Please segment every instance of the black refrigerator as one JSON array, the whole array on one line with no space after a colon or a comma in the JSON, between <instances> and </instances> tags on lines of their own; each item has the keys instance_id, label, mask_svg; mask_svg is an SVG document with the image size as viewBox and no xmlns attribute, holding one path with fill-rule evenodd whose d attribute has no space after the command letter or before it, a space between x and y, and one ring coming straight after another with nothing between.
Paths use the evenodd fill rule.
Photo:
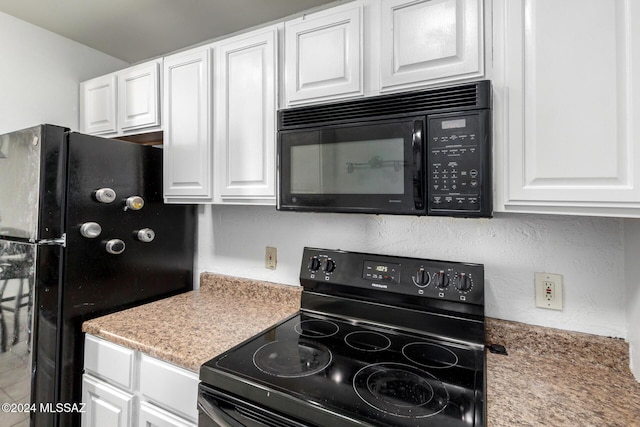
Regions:
<instances>
[{"instance_id":1,"label":"black refrigerator","mask_svg":"<svg viewBox=\"0 0 640 427\"><path fill-rule=\"evenodd\" d=\"M10 390L21 390L25 396L7 394L13 402L29 401L33 409L24 414L23 425L64 427L80 425L80 413L42 411L40 404L76 403L81 401L83 353L82 321L186 291L192 290L196 210L192 205L164 205L162 191L162 149L71 132L66 128L50 125L41 125L0 136L0 289L2 293L0 324L0 376L7 372L23 385ZM0 411L0 425L9 425L17 418L2 420L7 414Z\"/></svg>"}]
</instances>

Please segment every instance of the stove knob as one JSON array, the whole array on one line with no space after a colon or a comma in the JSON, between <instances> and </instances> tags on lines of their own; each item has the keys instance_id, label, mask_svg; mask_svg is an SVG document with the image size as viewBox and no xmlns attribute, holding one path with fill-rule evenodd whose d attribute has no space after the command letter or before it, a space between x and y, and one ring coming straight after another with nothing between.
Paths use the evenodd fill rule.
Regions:
<instances>
[{"instance_id":1,"label":"stove knob","mask_svg":"<svg viewBox=\"0 0 640 427\"><path fill-rule=\"evenodd\" d=\"M424 268L420 268L416 273L415 280L415 284L419 287L425 287L429 284L430 280L430 276L427 271L426 272Z\"/></svg>"},{"instance_id":2,"label":"stove knob","mask_svg":"<svg viewBox=\"0 0 640 427\"><path fill-rule=\"evenodd\" d=\"M472 280L468 277L466 273L460 273L457 283L455 287L460 291L465 292L471 289L472 285Z\"/></svg>"},{"instance_id":3,"label":"stove knob","mask_svg":"<svg viewBox=\"0 0 640 427\"><path fill-rule=\"evenodd\" d=\"M116 255L123 253L125 249L125 244L122 240L118 239L112 239L108 241L107 240L105 248L108 253Z\"/></svg>"},{"instance_id":4,"label":"stove knob","mask_svg":"<svg viewBox=\"0 0 640 427\"><path fill-rule=\"evenodd\" d=\"M445 289L449 286L450 282L449 283L449 278L445 271L441 270L435 275L436 281L436 286L441 289Z\"/></svg>"},{"instance_id":5,"label":"stove knob","mask_svg":"<svg viewBox=\"0 0 640 427\"><path fill-rule=\"evenodd\" d=\"M314 256L312 258L311 256L308 265L308 269L312 271L316 271L319 270L320 266L320 262L318 258L319 257Z\"/></svg>"},{"instance_id":6,"label":"stove knob","mask_svg":"<svg viewBox=\"0 0 640 427\"><path fill-rule=\"evenodd\" d=\"M330 259L326 259L325 263L324 264L324 270L326 273L330 273L334 271L336 267L335 261L334 261Z\"/></svg>"}]
</instances>

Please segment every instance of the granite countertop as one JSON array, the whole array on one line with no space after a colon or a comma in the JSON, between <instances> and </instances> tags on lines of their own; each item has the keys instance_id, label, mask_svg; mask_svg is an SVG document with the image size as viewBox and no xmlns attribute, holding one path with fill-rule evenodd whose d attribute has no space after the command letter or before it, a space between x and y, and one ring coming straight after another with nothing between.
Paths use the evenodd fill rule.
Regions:
<instances>
[{"instance_id":1,"label":"granite countertop","mask_svg":"<svg viewBox=\"0 0 640 427\"><path fill-rule=\"evenodd\" d=\"M535 426L623 427L640 426L640 383L635 380L629 368L629 346L624 340L566 331L492 319L486 319L487 343L499 343L506 347L508 355L504 356L487 352L487 403L488 423L490 427Z\"/></svg>"},{"instance_id":2,"label":"granite countertop","mask_svg":"<svg viewBox=\"0 0 640 427\"><path fill-rule=\"evenodd\" d=\"M486 323L487 342L506 346L508 356L487 353L487 427L539 426L622 427L640 426L640 386L629 370L628 346L623 340L565 331L488 318ZM83 331L197 372L201 364L275 323L296 312L300 306L301 288L211 274L202 274L201 289L84 322Z\"/></svg>"},{"instance_id":3,"label":"granite countertop","mask_svg":"<svg viewBox=\"0 0 640 427\"><path fill-rule=\"evenodd\" d=\"M203 274L200 289L87 321L83 323L83 331L193 371L198 372L201 364L299 310L302 287L287 286L211 274Z\"/></svg>"}]
</instances>

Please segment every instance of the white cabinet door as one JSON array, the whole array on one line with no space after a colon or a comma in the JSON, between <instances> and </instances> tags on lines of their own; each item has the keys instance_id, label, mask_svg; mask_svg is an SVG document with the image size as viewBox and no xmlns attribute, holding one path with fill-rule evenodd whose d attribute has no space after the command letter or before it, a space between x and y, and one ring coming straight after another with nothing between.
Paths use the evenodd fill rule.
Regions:
<instances>
[{"instance_id":1,"label":"white cabinet door","mask_svg":"<svg viewBox=\"0 0 640 427\"><path fill-rule=\"evenodd\" d=\"M163 110L164 122L164 197L168 202L172 197L182 201L190 198L199 201L210 201L212 197L211 81L211 54L209 46L168 56L164 60L164 106Z\"/></svg>"},{"instance_id":2,"label":"white cabinet door","mask_svg":"<svg viewBox=\"0 0 640 427\"><path fill-rule=\"evenodd\" d=\"M482 0L381 0L381 40L380 67L381 91L403 89L430 84L441 83L466 78L482 76L484 72L484 34Z\"/></svg>"},{"instance_id":3,"label":"white cabinet door","mask_svg":"<svg viewBox=\"0 0 640 427\"><path fill-rule=\"evenodd\" d=\"M286 101L287 106L304 103L358 96L363 96L363 2L356 2L345 7L335 8L302 17L285 23L285 73Z\"/></svg>"},{"instance_id":4,"label":"white cabinet door","mask_svg":"<svg viewBox=\"0 0 640 427\"><path fill-rule=\"evenodd\" d=\"M159 73L160 64L157 60L132 67L117 73L118 83L118 125L120 133L135 130L156 126L160 125L159 86Z\"/></svg>"},{"instance_id":5,"label":"white cabinet door","mask_svg":"<svg viewBox=\"0 0 640 427\"><path fill-rule=\"evenodd\" d=\"M154 402L191 421L196 422L198 417L197 408L197 401L199 380L197 374L176 366L142 354L140 360L140 392L143 397Z\"/></svg>"},{"instance_id":6,"label":"white cabinet door","mask_svg":"<svg viewBox=\"0 0 640 427\"><path fill-rule=\"evenodd\" d=\"M251 199L260 201L264 204L275 204L275 161L277 50L278 30L275 26L235 38L216 45L217 58L216 64L215 125L216 129L214 143L215 196L218 202L241 202Z\"/></svg>"},{"instance_id":7,"label":"white cabinet door","mask_svg":"<svg viewBox=\"0 0 640 427\"><path fill-rule=\"evenodd\" d=\"M83 396L82 400L85 404L84 411L81 417L82 427L130 427L132 420L133 396L94 378L85 374L83 377Z\"/></svg>"},{"instance_id":8,"label":"white cabinet door","mask_svg":"<svg viewBox=\"0 0 640 427\"><path fill-rule=\"evenodd\" d=\"M116 78L115 74L111 74L80 83L80 128L81 132L91 134L105 134L117 132L116 101L117 91Z\"/></svg>"},{"instance_id":9,"label":"white cabinet door","mask_svg":"<svg viewBox=\"0 0 640 427\"><path fill-rule=\"evenodd\" d=\"M640 216L640 151L637 146L640 132L640 43L640 3L632 0L562 0L494 0L494 105L497 184L496 210L607 215Z\"/></svg>"},{"instance_id":10,"label":"white cabinet door","mask_svg":"<svg viewBox=\"0 0 640 427\"><path fill-rule=\"evenodd\" d=\"M167 412L153 405L146 402L141 402L138 417L138 427L196 427L196 424L190 422Z\"/></svg>"},{"instance_id":11,"label":"white cabinet door","mask_svg":"<svg viewBox=\"0 0 640 427\"><path fill-rule=\"evenodd\" d=\"M94 336L87 334L85 337L84 360L84 366L85 372L104 380L110 382L118 387L129 391L133 390L135 371L134 367L135 351Z\"/></svg>"}]
</instances>

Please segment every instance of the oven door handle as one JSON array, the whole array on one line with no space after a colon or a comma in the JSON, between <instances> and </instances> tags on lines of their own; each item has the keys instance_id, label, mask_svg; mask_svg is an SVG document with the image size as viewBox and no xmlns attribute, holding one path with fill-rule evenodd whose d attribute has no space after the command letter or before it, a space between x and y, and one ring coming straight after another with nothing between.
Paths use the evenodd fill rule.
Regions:
<instances>
[{"instance_id":1,"label":"oven door handle","mask_svg":"<svg viewBox=\"0 0 640 427\"><path fill-rule=\"evenodd\" d=\"M423 172L423 121L419 120L415 120L413 124L412 141L413 165L413 178L414 200L415 208L420 210L424 208L424 188L425 182Z\"/></svg>"},{"instance_id":2,"label":"oven door handle","mask_svg":"<svg viewBox=\"0 0 640 427\"><path fill-rule=\"evenodd\" d=\"M218 408L212 404L204 397L201 394L198 398L198 408L208 417L215 423L220 427L243 427L243 425L227 415L222 409Z\"/></svg>"}]
</instances>

